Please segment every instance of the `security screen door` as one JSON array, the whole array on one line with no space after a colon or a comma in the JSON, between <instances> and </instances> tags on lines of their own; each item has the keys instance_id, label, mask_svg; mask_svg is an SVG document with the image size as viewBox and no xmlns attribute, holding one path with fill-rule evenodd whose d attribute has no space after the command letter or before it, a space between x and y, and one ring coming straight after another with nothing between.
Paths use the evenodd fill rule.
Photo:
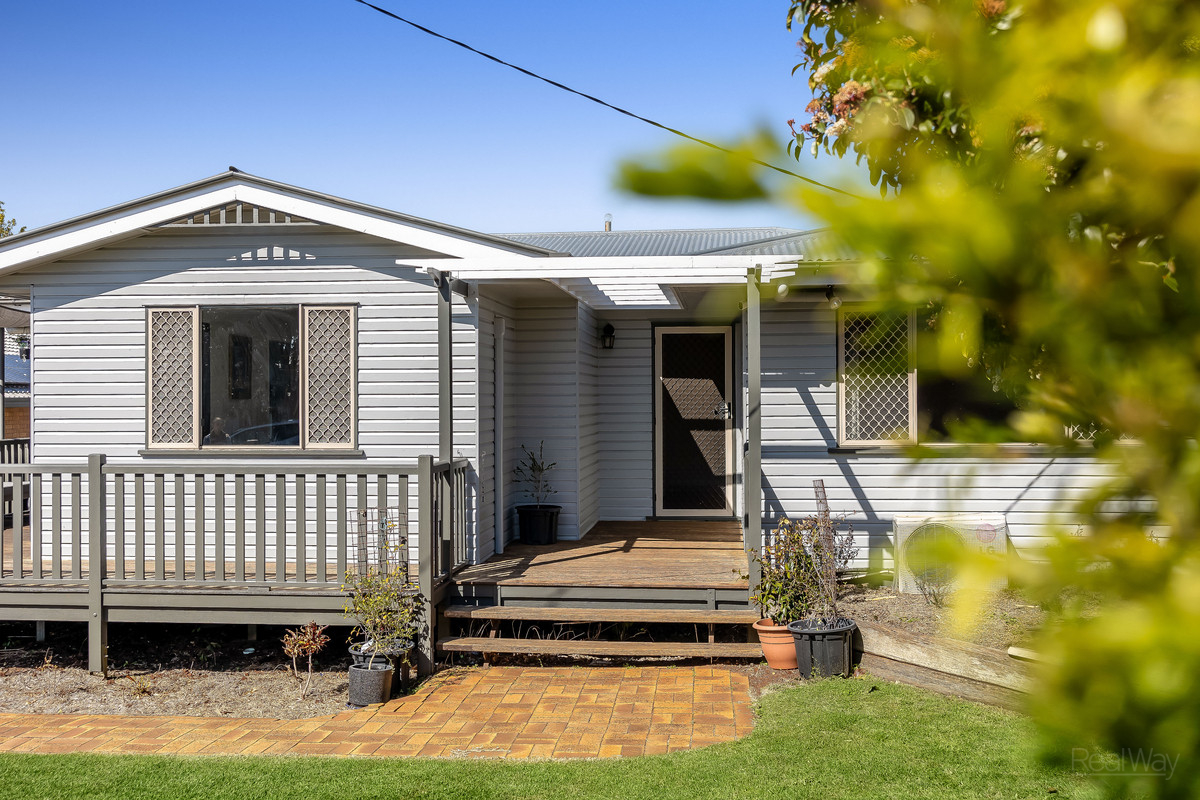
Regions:
<instances>
[{"instance_id":1,"label":"security screen door","mask_svg":"<svg viewBox=\"0 0 1200 800\"><path fill-rule=\"evenodd\" d=\"M729 327L705 326L701 327L658 327L655 338L656 386L655 390L656 514L664 516L701 516L724 517L733 515L733 440L731 332Z\"/></svg>"}]
</instances>

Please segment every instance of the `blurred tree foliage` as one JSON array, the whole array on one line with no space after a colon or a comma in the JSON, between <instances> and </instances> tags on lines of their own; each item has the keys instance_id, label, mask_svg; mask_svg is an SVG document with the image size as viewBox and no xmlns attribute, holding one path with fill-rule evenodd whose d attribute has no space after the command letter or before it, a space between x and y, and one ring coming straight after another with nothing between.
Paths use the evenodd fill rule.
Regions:
<instances>
[{"instance_id":1,"label":"blurred tree foliage","mask_svg":"<svg viewBox=\"0 0 1200 800\"><path fill-rule=\"evenodd\" d=\"M1118 754L1177 757L1171 778L1111 778L1114 795L1136 787L1162 797L1200 797L1200 353L1200 5L1182 0L823 0L797 0L787 22L802 34L800 74L814 95L787 146L792 155L853 155L866 166L880 198L850 198L797 186L782 189L759 176L765 193L819 215L864 257L852 279L872 285L881 306L937 308L939 358L947 373L976 361L1022 401L1006 424L1019 439L1093 451L1112 466L1113 479L1074 512L1082 524L1047 550L1047 562L1019 564L1019 577L1045 602L1059 604L1058 624L1039 644L1048 660L1033 701L1054 753L1069 760L1074 748L1102 747ZM681 147L659 163L623 165L624 182L670 180L662 164L703 164L695 147ZM1063 597L1100 597L1103 613L1093 618ZM754 167L749 162L737 177L737 192L749 196ZM1143 532L1151 520L1170 532L1155 543ZM1080 445L1068 430L1096 431L1095 443Z\"/></svg>"},{"instance_id":2,"label":"blurred tree foliage","mask_svg":"<svg viewBox=\"0 0 1200 800\"><path fill-rule=\"evenodd\" d=\"M24 232L25 228L23 226L19 231L14 231L16 224L15 220L7 217L4 208L3 202L0 202L0 238L12 235L16 233Z\"/></svg>"}]
</instances>

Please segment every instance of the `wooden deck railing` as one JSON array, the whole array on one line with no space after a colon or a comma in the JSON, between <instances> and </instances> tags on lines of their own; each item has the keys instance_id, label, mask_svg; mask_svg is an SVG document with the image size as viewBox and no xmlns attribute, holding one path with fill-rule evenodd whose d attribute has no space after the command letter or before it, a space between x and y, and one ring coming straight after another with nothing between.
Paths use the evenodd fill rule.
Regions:
<instances>
[{"instance_id":1,"label":"wooden deck railing","mask_svg":"<svg viewBox=\"0 0 1200 800\"><path fill-rule=\"evenodd\" d=\"M9 438L0 440L0 464L6 464L29 463L30 438Z\"/></svg>"},{"instance_id":2,"label":"wooden deck railing","mask_svg":"<svg viewBox=\"0 0 1200 800\"><path fill-rule=\"evenodd\" d=\"M436 627L432 611L453 574L467 564L470 496L467 460L435 463L431 456L421 457L415 466L361 461L250 465L228 461L108 464L103 455L93 455L86 465L7 463L0 467L12 499L0 538L0 615L15 619L88 619L90 669L103 671L105 627L110 611L120 607L117 618L133 621L245 621L293 623L300 616L341 622L342 584L348 566L357 561L354 521L365 509L397 509L413 553L419 587L429 603L430 629ZM306 598L289 606L287 601L229 600L265 596ZM423 643L423 657L431 657L430 643ZM197 601L223 594L224 600Z\"/></svg>"}]
</instances>

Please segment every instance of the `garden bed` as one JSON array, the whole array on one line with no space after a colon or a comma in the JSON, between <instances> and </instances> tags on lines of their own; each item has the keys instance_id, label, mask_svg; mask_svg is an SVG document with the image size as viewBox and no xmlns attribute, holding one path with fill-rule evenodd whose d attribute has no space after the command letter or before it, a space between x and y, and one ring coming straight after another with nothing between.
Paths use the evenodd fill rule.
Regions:
<instances>
[{"instance_id":1,"label":"garden bed","mask_svg":"<svg viewBox=\"0 0 1200 800\"><path fill-rule=\"evenodd\" d=\"M343 644L349 629L332 629L330 646L314 662L314 675L307 698L300 699L302 684L291 672L291 660L283 655L280 641L284 628L262 627L256 640L246 639L246 626L110 625L110 651L115 657L107 679L86 672L86 625L48 622L46 642L35 642L32 623L0 623L0 712L35 713L240 716L295 719L331 714L346 710L348 656Z\"/></svg>"}]
</instances>

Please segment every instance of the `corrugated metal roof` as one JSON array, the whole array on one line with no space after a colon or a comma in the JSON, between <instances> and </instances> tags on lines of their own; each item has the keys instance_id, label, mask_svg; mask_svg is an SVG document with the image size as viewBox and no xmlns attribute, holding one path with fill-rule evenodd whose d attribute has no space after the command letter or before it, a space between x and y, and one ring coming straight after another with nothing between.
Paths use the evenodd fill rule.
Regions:
<instances>
[{"instance_id":1,"label":"corrugated metal roof","mask_svg":"<svg viewBox=\"0 0 1200 800\"><path fill-rule=\"evenodd\" d=\"M717 250L709 251L704 254L737 255L787 256L797 256L806 262L852 261L858 259L858 254L843 242L833 236L828 230L821 229L769 238Z\"/></svg>"},{"instance_id":2,"label":"corrugated metal roof","mask_svg":"<svg viewBox=\"0 0 1200 800\"><path fill-rule=\"evenodd\" d=\"M559 232L498 234L503 237L523 244L567 253L577 257L645 256L670 256L712 254L757 254L760 246L764 255L803 255L806 259L820 251L819 242L823 240L823 231L803 231L778 227L743 228Z\"/></svg>"}]
</instances>

